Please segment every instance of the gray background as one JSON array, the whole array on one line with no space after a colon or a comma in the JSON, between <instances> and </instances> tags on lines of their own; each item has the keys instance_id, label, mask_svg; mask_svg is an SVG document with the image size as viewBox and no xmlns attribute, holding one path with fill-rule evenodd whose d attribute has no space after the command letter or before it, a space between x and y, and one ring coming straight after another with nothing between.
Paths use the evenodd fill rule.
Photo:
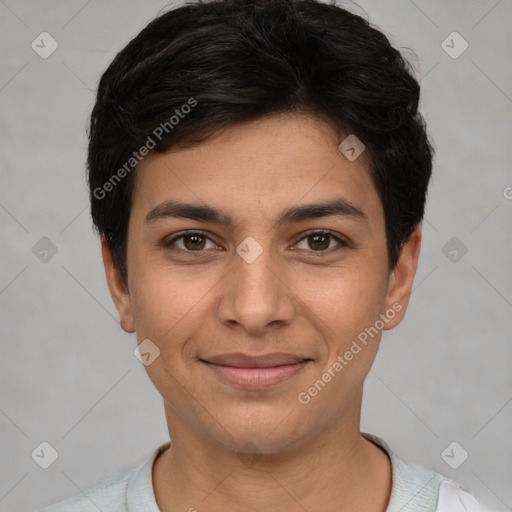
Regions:
<instances>
[{"instance_id":1,"label":"gray background","mask_svg":"<svg viewBox=\"0 0 512 512\"><path fill-rule=\"evenodd\" d=\"M165 6L165 1L44 1L0 0L0 49L1 161L0 218L2 251L0 281L1 339L0 376L0 511L31 510L79 492L142 462L156 446L168 440L161 399L133 354L136 338L121 332L104 280L98 241L91 229L85 180L86 125L99 76L117 52ZM512 275L510 271L512 188L510 145L512 139L511 0L454 1L369 0L350 7L383 29L396 46L413 48L419 60L413 63L423 89L421 107L438 151L424 229L424 244L411 305L403 325L384 334L381 350L366 384L362 429L383 437L398 455L441 472L471 489L480 498L496 509L512 511L512 346L511 339ZM43 441L50 442L60 456L46 471L32 460L31 453ZM42 31L48 31L60 46L48 59L42 59L30 46ZM469 43L469 48L455 60L446 53L440 43L455 30ZM458 469L450 468L440 454L454 440L470 454ZM31 248L44 236L57 247L57 253L41 262ZM458 237L457 261L452 261L454 247L443 248L452 237ZM450 455L457 460L462 452L458 446ZM448 42L457 51L461 41ZM462 258L461 243L469 250Z\"/></svg>"}]
</instances>

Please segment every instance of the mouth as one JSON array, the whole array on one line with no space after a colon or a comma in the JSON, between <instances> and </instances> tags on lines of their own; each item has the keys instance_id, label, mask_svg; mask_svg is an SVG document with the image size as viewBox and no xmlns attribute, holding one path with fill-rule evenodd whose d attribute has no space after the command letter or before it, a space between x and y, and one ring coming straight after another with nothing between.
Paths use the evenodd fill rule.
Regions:
<instances>
[{"instance_id":1,"label":"mouth","mask_svg":"<svg viewBox=\"0 0 512 512\"><path fill-rule=\"evenodd\" d=\"M253 356L237 353L214 356L199 361L225 382L237 387L248 390L257 390L272 387L295 376L312 360L292 354L278 353L273 353L260 356Z\"/></svg>"}]
</instances>

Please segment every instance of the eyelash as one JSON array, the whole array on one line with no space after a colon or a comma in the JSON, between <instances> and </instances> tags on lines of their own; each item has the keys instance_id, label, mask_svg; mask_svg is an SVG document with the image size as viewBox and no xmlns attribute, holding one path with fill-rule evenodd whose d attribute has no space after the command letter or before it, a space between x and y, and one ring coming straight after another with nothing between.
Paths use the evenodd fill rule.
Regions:
<instances>
[{"instance_id":1,"label":"eyelash","mask_svg":"<svg viewBox=\"0 0 512 512\"><path fill-rule=\"evenodd\" d=\"M174 243L179 240L188 236L198 235L214 243L208 235L208 234L202 231L193 230L195 231L187 231L181 234L169 241L164 243L164 246L172 250L184 252L191 254L198 253L198 255L206 251L204 249L195 251L184 249L174 247ZM350 244L345 240L335 235L331 232L326 230L314 230L306 233L297 243L299 243L308 238L315 235L323 235L328 236L339 244L338 249L350 247ZM324 253L330 253L335 249L332 248L328 249L315 251L313 250L307 250L307 252L320 256Z\"/></svg>"}]
</instances>

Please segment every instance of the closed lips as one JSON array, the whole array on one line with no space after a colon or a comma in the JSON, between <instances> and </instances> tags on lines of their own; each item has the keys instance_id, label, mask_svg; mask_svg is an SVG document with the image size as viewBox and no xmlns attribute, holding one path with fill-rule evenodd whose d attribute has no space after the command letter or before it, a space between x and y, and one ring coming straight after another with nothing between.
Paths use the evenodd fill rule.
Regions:
<instances>
[{"instance_id":1,"label":"closed lips","mask_svg":"<svg viewBox=\"0 0 512 512\"><path fill-rule=\"evenodd\" d=\"M290 365L302 363L311 359L291 354L283 353L271 353L263 355L254 356L238 353L231 353L227 354L222 354L202 359L204 362L221 366L224 366L240 368L267 368L286 365Z\"/></svg>"},{"instance_id":2,"label":"closed lips","mask_svg":"<svg viewBox=\"0 0 512 512\"><path fill-rule=\"evenodd\" d=\"M231 353L213 356L200 360L204 365L225 383L240 389L257 391L261 391L275 386L295 376L308 364L311 359L292 354L280 353L272 353L255 356L239 353Z\"/></svg>"}]
</instances>

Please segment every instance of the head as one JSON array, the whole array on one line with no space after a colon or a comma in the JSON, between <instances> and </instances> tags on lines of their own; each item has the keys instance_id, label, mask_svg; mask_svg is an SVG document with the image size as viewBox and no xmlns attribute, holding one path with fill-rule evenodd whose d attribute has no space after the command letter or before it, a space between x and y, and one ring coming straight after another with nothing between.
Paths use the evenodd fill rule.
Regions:
<instances>
[{"instance_id":1,"label":"head","mask_svg":"<svg viewBox=\"0 0 512 512\"><path fill-rule=\"evenodd\" d=\"M91 119L88 164L92 218L101 238L107 279L124 330L137 333L138 343L148 338L161 354L146 370L164 398L169 415L217 443L238 449L249 441L270 452L297 443L334 424L345 412L358 410L363 382L376 354L381 332L400 323L408 303L419 252L422 220L433 155L418 108L419 86L401 55L380 31L361 18L334 5L304 0L221 0L183 5L157 17L118 54L101 79ZM210 365L220 354L268 355L280 352L306 362L295 375L270 387L250 389L226 383ZM347 145L363 151L356 159Z\"/></svg>"}]
</instances>

